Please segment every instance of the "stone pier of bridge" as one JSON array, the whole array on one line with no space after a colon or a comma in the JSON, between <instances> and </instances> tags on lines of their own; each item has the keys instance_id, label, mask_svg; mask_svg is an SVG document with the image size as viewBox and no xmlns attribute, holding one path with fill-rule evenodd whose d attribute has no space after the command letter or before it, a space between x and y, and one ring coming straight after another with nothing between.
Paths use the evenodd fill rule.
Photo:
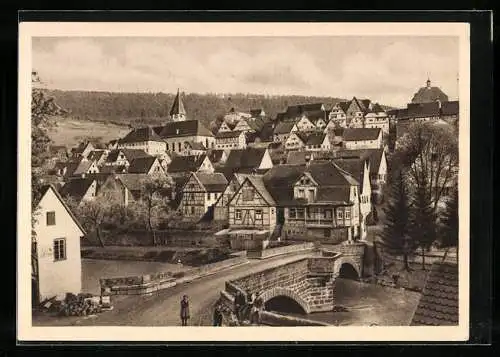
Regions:
<instances>
[{"instance_id":1,"label":"stone pier of bridge","mask_svg":"<svg viewBox=\"0 0 500 357\"><path fill-rule=\"evenodd\" d=\"M274 298L279 297L286 297L295 301L305 313L331 311L335 305L335 281L339 274L342 267L347 264L361 277L362 271L362 264L365 245L363 243L347 245L338 249L340 251L328 251L324 250L311 256L244 276L240 278L225 282L225 288L221 293L221 301L229 308L233 306L235 296L238 291L244 294L254 293L262 299L264 304Z\"/></svg>"}]
</instances>

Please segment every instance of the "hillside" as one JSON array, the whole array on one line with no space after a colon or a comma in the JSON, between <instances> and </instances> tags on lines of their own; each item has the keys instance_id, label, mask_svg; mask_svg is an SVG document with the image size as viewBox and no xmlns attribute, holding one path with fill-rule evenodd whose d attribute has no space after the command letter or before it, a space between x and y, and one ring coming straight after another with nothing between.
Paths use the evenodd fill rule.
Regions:
<instances>
[{"instance_id":1,"label":"hillside","mask_svg":"<svg viewBox=\"0 0 500 357\"><path fill-rule=\"evenodd\" d=\"M121 125L126 125L130 124L134 126L163 123L166 119L175 95L164 93L125 93L48 90L49 94L55 97L57 103L62 107L70 111L70 115L73 119L105 122ZM344 99L323 97L287 96L271 96L247 94L237 94L225 95L188 93L183 96L184 103L189 118L199 120L208 126L210 122L228 112L232 106L239 111L248 111L253 108L263 108L270 117L275 117L278 112L285 110L288 105L294 105L304 103L323 102L328 110L332 105Z\"/></svg>"}]
</instances>

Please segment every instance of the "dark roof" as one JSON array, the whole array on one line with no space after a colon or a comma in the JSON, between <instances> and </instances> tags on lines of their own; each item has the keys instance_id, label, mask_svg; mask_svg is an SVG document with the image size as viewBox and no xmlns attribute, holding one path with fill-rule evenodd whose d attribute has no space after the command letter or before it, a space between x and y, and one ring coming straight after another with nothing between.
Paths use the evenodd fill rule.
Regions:
<instances>
[{"instance_id":1,"label":"dark roof","mask_svg":"<svg viewBox=\"0 0 500 357\"><path fill-rule=\"evenodd\" d=\"M184 106L179 90L178 90L175 98L174 99L172 106L169 113L171 117L172 116L176 114L181 114L185 115L186 113Z\"/></svg>"},{"instance_id":2,"label":"dark roof","mask_svg":"<svg viewBox=\"0 0 500 357\"><path fill-rule=\"evenodd\" d=\"M446 102L442 102L441 105L441 114L444 115L458 115L459 113L459 102L457 101L448 101Z\"/></svg>"},{"instance_id":3,"label":"dark roof","mask_svg":"<svg viewBox=\"0 0 500 357\"><path fill-rule=\"evenodd\" d=\"M86 193L95 180L91 178L76 178L69 180L64 184L60 190L61 196L66 197L70 197L78 201L80 201Z\"/></svg>"},{"instance_id":4,"label":"dark roof","mask_svg":"<svg viewBox=\"0 0 500 357\"><path fill-rule=\"evenodd\" d=\"M271 139L273 135L274 127L275 123L273 122L265 122L262 127L259 133L259 137L262 141L266 141Z\"/></svg>"},{"instance_id":5,"label":"dark roof","mask_svg":"<svg viewBox=\"0 0 500 357\"><path fill-rule=\"evenodd\" d=\"M314 155L310 152L306 151L289 151L288 154L287 158L286 163L290 165L302 165L306 163L308 157L310 158Z\"/></svg>"},{"instance_id":6,"label":"dark roof","mask_svg":"<svg viewBox=\"0 0 500 357\"><path fill-rule=\"evenodd\" d=\"M374 103L371 111L377 113L381 112L385 112L383 108L381 107L379 103L375 103L375 105Z\"/></svg>"},{"instance_id":7,"label":"dark roof","mask_svg":"<svg viewBox=\"0 0 500 357\"><path fill-rule=\"evenodd\" d=\"M246 177L246 181L247 179L256 189L267 203L273 205L276 203L271 194L267 189L263 178L263 175L251 175Z\"/></svg>"},{"instance_id":8,"label":"dark roof","mask_svg":"<svg viewBox=\"0 0 500 357\"><path fill-rule=\"evenodd\" d=\"M91 161L99 161L106 153L106 151L105 150L97 149L99 150L94 150L90 152L87 158Z\"/></svg>"},{"instance_id":9,"label":"dark roof","mask_svg":"<svg viewBox=\"0 0 500 357\"><path fill-rule=\"evenodd\" d=\"M196 150L207 150L203 144L198 142L189 141L188 143L187 141L187 145L189 145L191 149Z\"/></svg>"},{"instance_id":10,"label":"dark roof","mask_svg":"<svg viewBox=\"0 0 500 357\"><path fill-rule=\"evenodd\" d=\"M207 152L207 156L208 155L210 161L213 163L217 163L221 161L224 153L224 150L218 149L212 149Z\"/></svg>"},{"instance_id":11,"label":"dark roof","mask_svg":"<svg viewBox=\"0 0 500 357\"><path fill-rule=\"evenodd\" d=\"M334 152L333 155L334 157L343 158L350 159L348 158L353 158L368 159L370 163L370 173L374 174L378 173L381 161L384 154L384 149L380 148L381 149L368 149L346 150L342 149Z\"/></svg>"},{"instance_id":12,"label":"dark roof","mask_svg":"<svg viewBox=\"0 0 500 357\"><path fill-rule=\"evenodd\" d=\"M115 177L121 181L128 190L133 191L140 191L142 188L142 180L144 180L148 178L148 174L139 174L125 173L123 174L117 174Z\"/></svg>"},{"instance_id":13,"label":"dark roof","mask_svg":"<svg viewBox=\"0 0 500 357\"><path fill-rule=\"evenodd\" d=\"M321 103L309 103L307 104L303 104L288 106L286 112L287 116L291 118L295 117L305 112L321 111L322 106L325 104Z\"/></svg>"},{"instance_id":14,"label":"dark roof","mask_svg":"<svg viewBox=\"0 0 500 357\"><path fill-rule=\"evenodd\" d=\"M346 113L350 104L350 101L342 101L338 103L338 105L343 112Z\"/></svg>"},{"instance_id":15,"label":"dark roof","mask_svg":"<svg viewBox=\"0 0 500 357\"><path fill-rule=\"evenodd\" d=\"M398 111L398 119L405 119L414 118L425 117L440 116L440 108L438 102L430 102L428 103L409 103L405 111Z\"/></svg>"},{"instance_id":16,"label":"dark roof","mask_svg":"<svg viewBox=\"0 0 500 357\"><path fill-rule=\"evenodd\" d=\"M106 174L117 173L123 173L127 171L127 167L124 165L104 165L100 167L100 173Z\"/></svg>"},{"instance_id":17,"label":"dark roof","mask_svg":"<svg viewBox=\"0 0 500 357\"><path fill-rule=\"evenodd\" d=\"M342 158L338 159L335 159L332 161L342 169L352 175L355 179L359 181L360 185L360 189L362 190L363 186L364 173L365 163L368 159L354 158Z\"/></svg>"},{"instance_id":18,"label":"dark roof","mask_svg":"<svg viewBox=\"0 0 500 357\"><path fill-rule=\"evenodd\" d=\"M317 110L315 111L307 111L303 112L303 116L304 115L310 120L313 122L315 122L319 119L321 119L326 120L328 117L328 113L325 111L321 110Z\"/></svg>"},{"instance_id":19,"label":"dark roof","mask_svg":"<svg viewBox=\"0 0 500 357\"><path fill-rule=\"evenodd\" d=\"M215 135L216 139L229 138L235 138L240 136L243 132L241 131L231 131L229 132L220 132Z\"/></svg>"},{"instance_id":20,"label":"dark roof","mask_svg":"<svg viewBox=\"0 0 500 357\"><path fill-rule=\"evenodd\" d=\"M150 157L146 157L136 158L131 161L128 169L128 173L148 173L154 163L157 159L157 158L152 156Z\"/></svg>"},{"instance_id":21,"label":"dark roof","mask_svg":"<svg viewBox=\"0 0 500 357\"><path fill-rule=\"evenodd\" d=\"M432 326L453 325L458 325L459 312L458 307L459 294L458 287L458 265L453 263L445 262L435 262L432 266L428 276L420 299L411 322L411 326L422 325Z\"/></svg>"},{"instance_id":22,"label":"dark roof","mask_svg":"<svg viewBox=\"0 0 500 357\"><path fill-rule=\"evenodd\" d=\"M277 165L270 169L263 177L263 181L268 191L278 205L283 205L293 200L293 185L304 172L305 168L305 165L290 165L287 164L283 165Z\"/></svg>"},{"instance_id":23,"label":"dark roof","mask_svg":"<svg viewBox=\"0 0 500 357\"><path fill-rule=\"evenodd\" d=\"M243 149L239 149L231 150L226 161L225 166L227 168L258 168L262 161L267 149L265 148L247 148Z\"/></svg>"},{"instance_id":24,"label":"dark roof","mask_svg":"<svg viewBox=\"0 0 500 357\"><path fill-rule=\"evenodd\" d=\"M86 172L90 167L93 163L93 161L89 160L85 160L82 158L76 161L69 161L66 166L66 172L65 176L68 177L82 174Z\"/></svg>"},{"instance_id":25,"label":"dark roof","mask_svg":"<svg viewBox=\"0 0 500 357\"><path fill-rule=\"evenodd\" d=\"M319 186L316 198L316 202L322 202L320 203L328 202L345 204L349 204L350 198L350 187L323 187Z\"/></svg>"},{"instance_id":26,"label":"dark roof","mask_svg":"<svg viewBox=\"0 0 500 357\"><path fill-rule=\"evenodd\" d=\"M259 118L252 118L244 119L251 128L252 129L257 132L259 132L263 127L266 122L262 118L258 117Z\"/></svg>"},{"instance_id":27,"label":"dark roof","mask_svg":"<svg viewBox=\"0 0 500 357\"><path fill-rule=\"evenodd\" d=\"M193 173L205 188L207 192L223 192L228 184L228 180L226 178L223 174L219 172L211 173L204 173L198 172L200 173Z\"/></svg>"},{"instance_id":28,"label":"dark roof","mask_svg":"<svg viewBox=\"0 0 500 357\"><path fill-rule=\"evenodd\" d=\"M256 117L261 116L261 115L263 111L263 109L252 109L251 108L250 113L252 117Z\"/></svg>"},{"instance_id":29,"label":"dark roof","mask_svg":"<svg viewBox=\"0 0 500 357\"><path fill-rule=\"evenodd\" d=\"M88 145L92 145L93 146L90 142L81 142L76 148L72 148L71 151L71 152L76 153L82 153Z\"/></svg>"},{"instance_id":30,"label":"dark roof","mask_svg":"<svg viewBox=\"0 0 500 357\"><path fill-rule=\"evenodd\" d=\"M54 186L49 184L42 187L41 190L40 201L36 204L38 204L48 191L49 189L52 190L58 199L64 207L70 216L77 225L84 235L87 233L79 221L66 203L59 192L56 190Z\"/></svg>"},{"instance_id":31,"label":"dark roof","mask_svg":"<svg viewBox=\"0 0 500 357\"><path fill-rule=\"evenodd\" d=\"M123 138L118 141L120 143L132 143L150 141L156 141L163 142L160 136L154 131L152 127L146 126L148 127L137 128L132 130Z\"/></svg>"},{"instance_id":32,"label":"dark roof","mask_svg":"<svg viewBox=\"0 0 500 357\"><path fill-rule=\"evenodd\" d=\"M147 154L144 150L138 149L115 149L111 151L110 151L107 157L106 161L109 162L115 162L118 158L119 153L121 152L125 155L126 159L130 162L132 160L136 158L144 157L148 157L151 156Z\"/></svg>"},{"instance_id":33,"label":"dark roof","mask_svg":"<svg viewBox=\"0 0 500 357\"><path fill-rule=\"evenodd\" d=\"M287 119L288 117L287 118L287 113L285 112L281 112L276 114L276 118L275 121L278 122L278 123L283 121Z\"/></svg>"},{"instance_id":34,"label":"dark roof","mask_svg":"<svg viewBox=\"0 0 500 357\"><path fill-rule=\"evenodd\" d=\"M343 141L358 141L371 140L375 140L379 137L381 130L380 128L345 128L343 134Z\"/></svg>"},{"instance_id":35,"label":"dark roof","mask_svg":"<svg viewBox=\"0 0 500 357\"><path fill-rule=\"evenodd\" d=\"M206 153L201 155L197 155L179 156L174 157L168 167L167 172L169 173L190 172L194 172L198 170L206 157Z\"/></svg>"},{"instance_id":36,"label":"dark roof","mask_svg":"<svg viewBox=\"0 0 500 357\"><path fill-rule=\"evenodd\" d=\"M279 122L276 126L273 131L274 134L286 134L290 133L292 129L296 122L297 121L291 120L287 120L285 121Z\"/></svg>"},{"instance_id":37,"label":"dark roof","mask_svg":"<svg viewBox=\"0 0 500 357\"><path fill-rule=\"evenodd\" d=\"M312 160L309 164L306 169L307 172L309 172L316 182L321 186L337 186L354 185L358 185L359 183L351 174L344 171L339 166L335 164L330 161L316 161Z\"/></svg>"},{"instance_id":38,"label":"dark roof","mask_svg":"<svg viewBox=\"0 0 500 357\"><path fill-rule=\"evenodd\" d=\"M153 128L156 133L163 139L168 138L187 136L203 136L214 137L213 133L200 122L197 120L188 120L186 121L170 122L163 126Z\"/></svg>"},{"instance_id":39,"label":"dark roof","mask_svg":"<svg viewBox=\"0 0 500 357\"><path fill-rule=\"evenodd\" d=\"M434 102L438 100L442 102L448 101L448 96L438 87L434 87L430 86L430 81L426 87L421 87L414 95L411 102L414 103L421 103Z\"/></svg>"},{"instance_id":40,"label":"dark roof","mask_svg":"<svg viewBox=\"0 0 500 357\"><path fill-rule=\"evenodd\" d=\"M309 146L314 145L321 145L323 142L325 138L326 134L322 133L313 133L309 135L308 135L306 140L305 143L305 144Z\"/></svg>"},{"instance_id":41,"label":"dark roof","mask_svg":"<svg viewBox=\"0 0 500 357\"><path fill-rule=\"evenodd\" d=\"M58 153L62 151L65 153L68 153L68 150L66 146L62 145L50 145L49 148L50 152L53 153Z\"/></svg>"}]
</instances>

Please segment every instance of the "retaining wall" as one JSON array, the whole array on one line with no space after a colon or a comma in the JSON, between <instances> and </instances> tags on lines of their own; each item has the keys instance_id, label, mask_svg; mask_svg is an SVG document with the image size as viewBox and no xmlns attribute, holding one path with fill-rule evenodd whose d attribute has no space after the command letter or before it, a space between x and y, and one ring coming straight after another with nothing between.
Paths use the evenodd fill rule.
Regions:
<instances>
[{"instance_id":1,"label":"retaining wall","mask_svg":"<svg viewBox=\"0 0 500 357\"><path fill-rule=\"evenodd\" d=\"M132 295L149 294L153 292L174 286L180 282L191 280L215 273L220 270L236 265L247 262L246 252L233 253L231 258L218 262L191 269L180 273L164 272L144 275L112 278L104 278L100 279L101 293L113 295Z\"/></svg>"},{"instance_id":2,"label":"retaining wall","mask_svg":"<svg viewBox=\"0 0 500 357\"><path fill-rule=\"evenodd\" d=\"M259 250L253 250L247 251L248 258L260 259L264 259L279 255L293 253L304 252L310 250L311 252L314 248L314 243L304 243L302 244L297 244L286 246L265 249Z\"/></svg>"}]
</instances>

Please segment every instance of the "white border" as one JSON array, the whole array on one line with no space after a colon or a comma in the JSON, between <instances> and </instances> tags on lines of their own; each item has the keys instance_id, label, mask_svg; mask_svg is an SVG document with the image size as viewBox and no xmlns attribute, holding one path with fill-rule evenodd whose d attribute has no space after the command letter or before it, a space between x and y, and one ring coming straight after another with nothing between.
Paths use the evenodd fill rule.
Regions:
<instances>
[{"instance_id":1,"label":"white border","mask_svg":"<svg viewBox=\"0 0 500 357\"><path fill-rule=\"evenodd\" d=\"M19 341L212 341L387 341L465 341L469 337L469 168L470 164L469 149L469 119L470 57L469 24L451 23L84 23L24 22L19 24L19 85L18 150L19 154L18 169L18 245L17 336ZM460 206L459 273L460 277L459 292L459 325L455 327L288 327L144 327L66 327L33 327L31 319L30 253L31 217L30 171L31 163L30 109L31 105L31 37L93 36L106 37L220 36L455 36L459 37L460 54L459 77L460 118L459 125L460 158L459 178Z\"/></svg>"}]
</instances>

